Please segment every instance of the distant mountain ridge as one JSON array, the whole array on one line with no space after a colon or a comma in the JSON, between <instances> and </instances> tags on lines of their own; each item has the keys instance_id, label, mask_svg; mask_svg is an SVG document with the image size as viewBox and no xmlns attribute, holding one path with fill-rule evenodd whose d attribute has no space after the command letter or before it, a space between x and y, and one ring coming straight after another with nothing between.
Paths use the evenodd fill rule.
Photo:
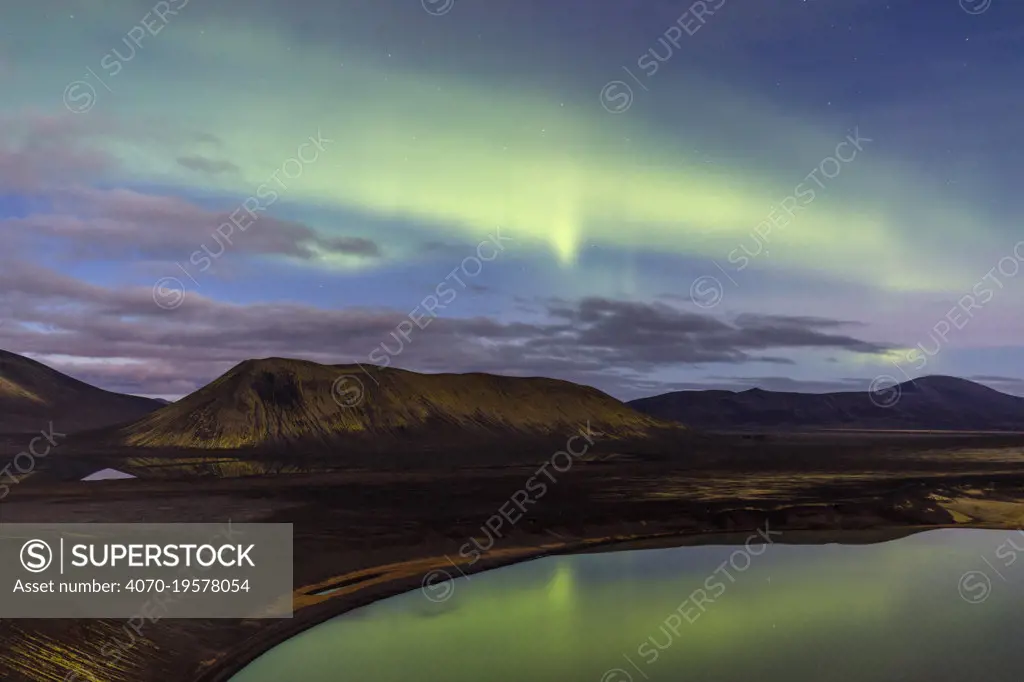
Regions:
<instances>
[{"instance_id":1,"label":"distant mountain ridge","mask_svg":"<svg viewBox=\"0 0 1024 682\"><path fill-rule=\"evenodd\" d=\"M120 445L162 448L223 449L301 444L343 445L347 443L422 439L441 445L467 436L509 442L534 438L567 438L586 425L613 438L642 438L655 431L683 431L682 427L644 415L596 389L549 378L521 378L478 373L460 374L423 374L394 368L360 367L356 365L324 365L304 360L271 358L244 361L205 387L118 430L116 437Z\"/></svg>"},{"instance_id":2,"label":"distant mountain ridge","mask_svg":"<svg viewBox=\"0 0 1024 682\"><path fill-rule=\"evenodd\" d=\"M57 431L68 433L130 422L161 407L161 403L152 399L106 391L73 378L36 361L8 351L0 350L0 433L25 433L37 431L52 422Z\"/></svg>"},{"instance_id":3,"label":"distant mountain ridge","mask_svg":"<svg viewBox=\"0 0 1024 682\"><path fill-rule=\"evenodd\" d=\"M927 376L892 386L881 387L875 392L840 392L820 394L781 392L753 389L738 392L722 390L679 391L631 401L627 404L641 412L661 419L674 420L697 429L722 430L830 428L981 431L1024 431L1024 398L1013 396L965 379L945 376Z\"/></svg>"}]
</instances>

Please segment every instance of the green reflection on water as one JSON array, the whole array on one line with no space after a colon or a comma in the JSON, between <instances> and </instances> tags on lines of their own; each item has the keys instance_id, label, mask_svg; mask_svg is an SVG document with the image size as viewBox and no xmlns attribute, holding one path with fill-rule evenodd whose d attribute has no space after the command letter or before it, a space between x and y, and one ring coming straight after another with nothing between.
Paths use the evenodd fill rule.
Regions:
<instances>
[{"instance_id":1,"label":"green reflection on water","mask_svg":"<svg viewBox=\"0 0 1024 682\"><path fill-rule=\"evenodd\" d=\"M234 678L234 682L276 682L280 680L392 682L416 680L515 682L623 682L660 679L805 681L918 680L1018 680L1024 659L1021 635L1024 578L994 552L1011 534L991 531L935 531L884 544L806 546L777 544L766 547L697 547L552 557L458 580L449 602L434 604L417 591L375 604L314 628L267 653ZM993 579L991 598L981 603L966 602L957 589L961 575L970 570L983 570ZM1014 532L1017 544L1024 548L1024 538Z\"/></svg>"}]
</instances>

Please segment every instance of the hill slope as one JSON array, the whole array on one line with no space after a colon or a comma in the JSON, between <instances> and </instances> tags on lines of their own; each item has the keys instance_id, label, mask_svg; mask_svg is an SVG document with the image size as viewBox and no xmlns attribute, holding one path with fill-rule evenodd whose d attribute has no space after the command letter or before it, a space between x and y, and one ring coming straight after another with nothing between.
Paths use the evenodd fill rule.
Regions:
<instances>
[{"instance_id":1,"label":"hill slope","mask_svg":"<svg viewBox=\"0 0 1024 682\"><path fill-rule=\"evenodd\" d=\"M927 376L872 394L867 391L818 394L767 391L755 389L739 392L717 390L701 391L680 391L632 401L627 404L641 412L664 419L673 419L696 428L717 429L748 429L841 428L938 430L991 430L1024 431L1024 398L1008 395L968 380L942 376Z\"/></svg>"},{"instance_id":2,"label":"hill slope","mask_svg":"<svg viewBox=\"0 0 1024 682\"><path fill-rule=\"evenodd\" d=\"M470 436L490 439L567 438L589 421L593 430L621 438L638 438L660 429L680 430L678 425L669 425L637 412L597 389L546 378L521 378L482 374L423 374L397 369L345 365L329 366L301 360L273 358L243 362L202 389L118 431L119 442L132 446L212 449L279 445L292 443L387 442L393 439L408 441L417 439L441 444Z\"/></svg>"},{"instance_id":3,"label":"hill slope","mask_svg":"<svg viewBox=\"0 0 1024 682\"><path fill-rule=\"evenodd\" d=\"M37 431L52 422L56 431L68 433L133 421L161 407L159 401L106 391L72 378L34 360L0 349L0 433L24 433Z\"/></svg>"}]
</instances>

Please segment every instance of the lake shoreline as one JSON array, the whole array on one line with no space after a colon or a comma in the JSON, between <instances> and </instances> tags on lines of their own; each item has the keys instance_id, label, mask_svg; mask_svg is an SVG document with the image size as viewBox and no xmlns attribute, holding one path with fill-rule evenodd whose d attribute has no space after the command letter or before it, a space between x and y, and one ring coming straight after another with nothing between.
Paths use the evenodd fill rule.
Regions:
<instances>
[{"instance_id":1,"label":"lake shoreline","mask_svg":"<svg viewBox=\"0 0 1024 682\"><path fill-rule=\"evenodd\" d=\"M430 571L473 573L553 554L692 544L740 540L764 525L789 532L784 542L881 542L920 530L950 527L1010 529L1024 527L1024 440L1001 437L990 440L798 437L761 443L738 440L734 448L716 453L682 453L672 459L648 459L611 453L601 461L581 462L560 475L523 515L501 524L499 537L489 544L487 522L513 508L509 501L536 472L537 465L340 471L236 478L144 479L83 484L34 478L12 489L0 508L5 523L287 523L293 525L293 620L159 620L145 623L139 635L123 620L23 619L0 621L0 678L33 682L78 678L106 682L225 681L271 647L325 620L387 597L419 588ZM487 550L473 566L453 566L446 557L472 557L473 542Z\"/></svg>"},{"instance_id":2,"label":"lake shoreline","mask_svg":"<svg viewBox=\"0 0 1024 682\"><path fill-rule=\"evenodd\" d=\"M201 671L191 682L228 682L258 658L280 644L334 618L389 598L424 588L422 579L405 575L378 585L368 591L357 588L317 604L305 607L284 626L270 628L247 641L215 664ZM507 549L508 555L482 559L478 565L463 566L449 572L457 579L463 575L469 576L551 556L658 549L706 545L738 545L751 538L751 531L716 533L657 533L644 536L595 538L561 546ZM943 529L966 528L958 523L887 528L837 530L779 529L786 537L777 539L777 544L872 544L897 540L914 534ZM407 561L409 567L415 566L418 576L453 566L445 557L424 567L423 560ZM1008 530L1004 527L971 525L972 530ZM319 586L311 585L298 590L295 594L308 594Z\"/></svg>"}]
</instances>

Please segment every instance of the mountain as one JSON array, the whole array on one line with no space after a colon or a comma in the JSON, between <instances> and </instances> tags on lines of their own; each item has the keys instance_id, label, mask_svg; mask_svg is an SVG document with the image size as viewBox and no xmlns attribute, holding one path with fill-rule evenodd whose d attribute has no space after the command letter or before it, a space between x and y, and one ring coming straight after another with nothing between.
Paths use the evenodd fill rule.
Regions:
<instances>
[{"instance_id":1,"label":"mountain","mask_svg":"<svg viewBox=\"0 0 1024 682\"><path fill-rule=\"evenodd\" d=\"M943 376L927 376L886 388L877 392L843 392L820 394L768 391L756 388L740 392L717 390L676 392L630 401L628 405L646 414L662 419L675 420L695 428L717 430L833 428L876 429L1024 431L1024 398L1008 395L965 379Z\"/></svg>"},{"instance_id":2,"label":"mountain","mask_svg":"<svg viewBox=\"0 0 1024 682\"><path fill-rule=\"evenodd\" d=\"M679 425L667 424L633 410L621 402L593 388L548 378L522 378L482 374L422 374L399 369L340 365L329 366L302 360L270 358L244 361L207 386L117 431L117 439L120 445L164 448L215 449L287 445L371 445L377 449L398 442L454 446L472 439L497 445L534 439L566 439L589 422L593 430L615 438L643 438L654 432L682 432Z\"/></svg>"},{"instance_id":3,"label":"mountain","mask_svg":"<svg viewBox=\"0 0 1024 682\"><path fill-rule=\"evenodd\" d=\"M47 428L51 421L57 432L69 433L133 421L161 407L160 403L151 399L111 392L84 383L33 360L7 351L0 350L0 433L28 433Z\"/></svg>"}]
</instances>

